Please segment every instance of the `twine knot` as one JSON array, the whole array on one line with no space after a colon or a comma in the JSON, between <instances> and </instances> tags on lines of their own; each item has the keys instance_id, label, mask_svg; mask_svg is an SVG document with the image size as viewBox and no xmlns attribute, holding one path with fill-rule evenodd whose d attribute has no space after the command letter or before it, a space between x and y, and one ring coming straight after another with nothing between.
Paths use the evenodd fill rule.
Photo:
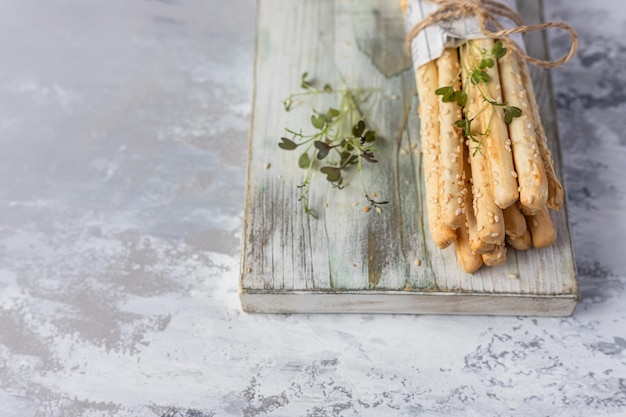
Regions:
<instances>
[{"instance_id":1,"label":"twine knot","mask_svg":"<svg viewBox=\"0 0 626 417\"><path fill-rule=\"evenodd\" d=\"M496 39L501 39L507 46L521 57L537 67L552 68L562 65L573 57L578 47L578 37L574 29L569 25L563 22L547 22L531 25L524 25L520 16L517 12L506 5L494 0L428 0L433 3L439 5L438 9L428 15L409 30L407 38L407 45L410 55L410 48L412 40L427 27L443 21L456 20L466 17L476 16L481 31L487 38ZM567 31L572 41L569 51L564 56L557 60L543 60L528 55L508 36L517 33L522 34L538 30L548 29L549 28L558 28ZM504 17L510 19L517 27L505 30L496 17ZM490 27L497 29L491 31Z\"/></svg>"}]
</instances>

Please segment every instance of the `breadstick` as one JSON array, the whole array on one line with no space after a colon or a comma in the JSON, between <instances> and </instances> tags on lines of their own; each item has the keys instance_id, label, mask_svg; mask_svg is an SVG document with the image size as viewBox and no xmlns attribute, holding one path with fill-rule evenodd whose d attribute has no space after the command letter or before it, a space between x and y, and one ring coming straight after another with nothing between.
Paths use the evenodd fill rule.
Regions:
<instances>
[{"instance_id":1,"label":"breadstick","mask_svg":"<svg viewBox=\"0 0 626 417\"><path fill-rule=\"evenodd\" d=\"M463 161L463 139L461 130L454 123L461 118L461 109L455 101L445 102L439 100L440 111L439 115L440 127L440 207L442 220L444 224L454 229L462 226L466 223L462 208L462 199L459 194L461 173ZM459 90L460 86L459 72L460 68L457 48L446 48L437 62L439 86L452 86L455 90Z\"/></svg>"},{"instance_id":2,"label":"breadstick","mask_svg":"<svg viewBox=\"0 0 626 417\"><path fill-rule=\"evenodd\" d=\"M533 216L526 216L526 220L532 239L533 246L536 248L544 248L553 244L556 240L556 230L552 221L547 207L542 208L544 209L537 211Z\"/></svg>"},{"instance_id":3,"label":"breadstick","mask_svg":"<svg viewBox=\"0 0 626 417\"><path fill-rule=\"evenodd\" d=\"M469 162L469 157L463 158L462 185L460 193L463 202L463 212L466 220L465 224L467 228L470 249L473 254L478 255L491 251L495 248L494 244L486 243L479 238L477 228L476 219L473 212L472 203L473 198L471 188L471 170Z\"/></svg>"},{"instance_id":4,"label":"breadstick","mask_svg":"<svg viewBox=\"0 0 626 417\"><path fill-rule=\"evenodd\" d=\"M462 209L465 216L468 234L470 249L473 254L479 255L491 251L495 248L495 244L486 243L479 238L476 220L474 214L472 201L473 201L471 180L471 170L469 162L469 157L463 158L463 170L462 177L463 185L461 189L461 196L463 199L464 208Z\"/></svg>"},{"instance_id":5,"label":"breadstick","mask_svg":"<svg viewBox=\"0 0 626 417\"><path fill-rule=\"evenodd\" d=\"M548 189L548 194L547 203L548 207L554 210L558 210L563 203L564 199L564 192L562 184L558 179L555 171L554 164L547 142L546 136L541 119L527 62L518 58L520 70L529 105L531 109L538 148L544 167L546 174Z\"/></svg>"},{"instance_id":6,"label":"breadstick","mask_svg":"<svg viewBox=\"0 0 626 417\"><path fill-rule=\"evenodd\" d=\"M524 216L520 210L517 203L507 208L503 211L505 230L505 234L509 237L516 238L520 236L525 233L527 229L526 222Z\"/></svg>"},{"instance_id":7,"label":"breadstick","mask_svg":"<svg viewBox=\"0 0 626 417\"><path fill-rule=\"evenodd\" d=\"M419 67L416 71L416 81L420 104L419 108L420 124L420 135L422 143L422 156L425 187L425 193L428 223L431 235L436 245L442 249L450 245L457 238L454 230L443 224L440 213L440 206L438 190L439 180L439 157L440 153L439 140L438 97L434 93L438 80L436 63L432 61Z\"/></svg>"},{"instance_id":8,"label":"breadstick","mask_svg":"<svg viewBox=\"0 0 626 417\"><path fill-rule=\"evenodd\" d=\"M475 148L479 145L467 138L466 142L471 170L473 203L472 204L473 211L476 218L478 236L484 242L490 244L501 244L505 237L502 210L494 201L492 187L489 161L481 148ZM475 117L478 113L482 104L482 97L477 88L468 88L468 93L469 111L466 115L467 120ZM471 123L471 131L475 137L480 137L480 133L484 130L481 122L478 118ZM469 80L467 69L471 65L463 65L463 80ZM466 48L471 48L466 42Z\"/></svg>"},{"instance_id":9,"label":"breadstick","mask_svg":"<svg viewBox=\"0 0 626 417\"><path fill-rule=\"evenodd\" d=\"M508 127L515 166L520 188L519 198L522 205L531 210L539 210L546 204L548 196L548 185L544 165L539 152L536 136L533 112L529 103L520 71L518 60L512 51L500 58L500 72L502 83L504 99L508 105L517 107L522 111L521 115L513 119ZM514 175L512 170L509 174Z\"/></svg>"},{"instance_id":10,"label":"breadstick","mask_svg":"<svg viewBox=\"0 0 626 417\"><path fill-rule=\"evenodd\" d=\"M486 253L482 255L482 259L485 265L492 266L500 265L506 261L506 244L501 244L496 246L493 251Z\"/></svg>"},{"instance_id":11,"label":"breadstick","mask_svg":"<svg viewBox=\"0 0 626 417\"><path fill-rule=\"evenodd\" d=\"M479 269L483 265L483 261L481 255L476 254L470 249L469 232L467 226L464 225L456 229L457 238L455 242L455 250L458 264L468 273L473 273Z\"/></svg>"},{"instance_id":12,"label":"breadstick","mask_svg":"<svg viewBox=\"0 0 626 417\"><path fill-rule=\"evenodd\" d=\"M494 200L497 205L503 209L511 205L518 200L519 196L517 179L510 173L514 171L513 159L508 130L504 120L504 113L501 108L490 105L485 101L480 101L488 106L487 110L482 112L480 116L483 132L484 149L490 164L491 180ZM499 103L503 101L500 75L498 71L498 63L494 59L494 67L484 69L490 79L482 89L484 94L490 99ZM493 48L494 42L491 38L472 41L479 48L489 51ZM501 80L503 86L505 80ZM476 85L476 89L481 88Z\"/></svg>"},{"instance_id":13,"label":"breadstick","mask_svg":"<svg viewBox=\"0 0 626 417\"><path fill-rule=\"evenodd\" d=\"M532 240L531 235L528 229L522 234L518 237L512 238L514 237L507 236L506 240L508 244L512 246L515 250L525 250L529 249L532 245Z\"/></svg>"}]
</instances>

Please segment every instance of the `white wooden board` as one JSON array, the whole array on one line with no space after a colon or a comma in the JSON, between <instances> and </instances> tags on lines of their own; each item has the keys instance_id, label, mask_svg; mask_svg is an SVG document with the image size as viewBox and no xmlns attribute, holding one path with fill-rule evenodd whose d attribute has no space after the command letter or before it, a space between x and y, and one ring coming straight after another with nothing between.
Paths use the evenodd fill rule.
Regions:
<instances>
[{"instance_id":1,"label":"white wooden board","mask_svg":"<svg viewBox=\"0 0 626 417\"><path fill-rule=\"evenodd\" d=\"M242 308L249 312L349 312L537 315L570 315L579 298L566 207L552 215L559 235L556 244L547 249L518 252L509 249L506 263L497 267L484 267L473 275L466 274L457 265L454 249L438 250L429 238L424 217L420 155L418 151L420 143L414 75L404 48L404 31L400 9L396 2L385 0L350 1L344 0L258 0L253 109L250 138L240 289ZM365 204L360 186L350 186L340 191L334 189L320 176L312 181L310 204L319 215L318 221L304 214L299 198L304 171L297 166L297 155L279 149L277 145L285 127L309 127L310 108L305 107L286 113L281 104L282 100L299 89L300 75L306 70L315 78L336 85L375 87L379 92L369 120L383 139L378 164L364 174L371 190L390 203L381 214L360 210ZM533 69L533 76L544 125L560 173L559 147L549 74L545 71ZM527 22L540 21L541 3L537 0L520 2L520 11ZM537 56L546 56L545 42L539 33L526 38L528 51Z\"/></svg>"}]
</instances>

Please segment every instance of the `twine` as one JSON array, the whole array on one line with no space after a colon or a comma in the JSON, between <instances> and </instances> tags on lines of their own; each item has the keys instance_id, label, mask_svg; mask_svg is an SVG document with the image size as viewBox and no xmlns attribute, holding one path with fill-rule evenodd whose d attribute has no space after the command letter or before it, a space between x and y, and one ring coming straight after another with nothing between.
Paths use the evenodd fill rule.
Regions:
<instances>
[{"instance_id":1,"label":"twine","mask_svg":"<svg viewBox=\"0 0 626 417\"><path fill-rule=\"evenodd\" d=\"M417 35L427 27L442 21L460 19L464 17L473 16L477 18L481 31L487 38L496 39L501 39L508 47L530 63L536 66L546 68L552 68L562 65L573 57L578 47L578 36L572 27L562 22L547 22L531 25L524 25L519 14L506 5L494 0L430 0L431 2L440 6L437 10L429 14L409 31L407 38L407 46L411 56L411 42ZM542 60L528 55L513 41L509 37L509 35L518 33L522 34L538 30L548 29L557 28L567 31L570 36L572 43L568 53L557 60ZM504 29L495 16L508 18L515 23L516 27L509 29ZM488 27L491 22L497 30L492 32Z\"/></svg>"}]
</instances>

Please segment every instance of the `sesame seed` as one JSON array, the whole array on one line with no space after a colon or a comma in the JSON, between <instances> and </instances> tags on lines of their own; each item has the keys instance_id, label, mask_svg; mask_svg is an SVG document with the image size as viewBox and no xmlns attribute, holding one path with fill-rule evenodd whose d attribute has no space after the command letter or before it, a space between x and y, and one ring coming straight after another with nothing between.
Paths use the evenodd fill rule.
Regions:
<instances>
[{"instance_id":1,"label":"sesame seed","mask_svg":"<svg viewBox=\"0 0 626 417\"><path fill-rule=\"evenodd\" d=\"M494 232L489 235L491 236L489 237L496 238L500 235L498 232Z\"/></svg>"},{"instance_id":2,"label":"sesame seed","mask_svg":"<svg viewBox=\"0 0 626 417\"><path fill-rule=\"evenodd\" d=\"M518 175L515 171L511 171L511 176L515 178L519 177L518 176Z\"/></svg>"},{"instance_id":3,"label":"sesame seed","mask_svg":"<svg viewBox=\"0 0 626 417\"><path fill-rule=\"evenodd\" d=\"M500 219L498 215L495 215L494 218L494 220L496 223L500 221Z\"/></svg>"}]
</instances>

